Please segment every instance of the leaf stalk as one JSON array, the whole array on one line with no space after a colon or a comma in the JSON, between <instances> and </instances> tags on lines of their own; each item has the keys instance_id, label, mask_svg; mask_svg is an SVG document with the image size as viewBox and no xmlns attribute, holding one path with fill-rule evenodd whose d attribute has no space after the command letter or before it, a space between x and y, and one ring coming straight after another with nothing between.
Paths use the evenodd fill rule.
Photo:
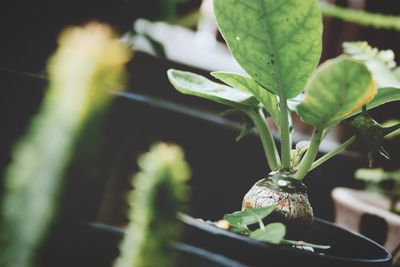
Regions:
<instances>
[{"instance_id":1,"label":"leaf stalk","mask_svg":"<svg viewBox=\"0 0 400 267\"><path fill-rule=\"evenodd\" d=\"M281 132L280 130L281 136L281 147L282 169L285 170L290 170L291 166L291 159L290 155L291 149L291 141L289 125L289 115L286 97L282 94L281 94L279 102L279 104L281 115Z\"/></svg>"},{"instance_id":2,"label":"leaf stalk","mask_svg":"<svg viewBox=\"0 0 400 267\"><path fill-rule=\"evenodd\" d=\"M259 134L264 150L267 161L269 166L271 170L275 170L279 168L280 162L279 155L273 138L270 129L266 123L265 118L262 113L258 113L253 109L243 110L248 115L255 125Z\"/></svg>"},{"instance_id":3,"label":"leaf stalk","mask_svg":"<svg viewBox=\"0 0 400 267\"><path fill-rule=\"evenodd\" d=\"M321 127L315 127L314 130L312 137L310 146L304 157L300 163L298 167L298 171L295 173L294 178L298 180L302 180L307 174L309 172L312 165L317 155L320 143L322 142L323 128Z\"/></svg>"}]
</instances>

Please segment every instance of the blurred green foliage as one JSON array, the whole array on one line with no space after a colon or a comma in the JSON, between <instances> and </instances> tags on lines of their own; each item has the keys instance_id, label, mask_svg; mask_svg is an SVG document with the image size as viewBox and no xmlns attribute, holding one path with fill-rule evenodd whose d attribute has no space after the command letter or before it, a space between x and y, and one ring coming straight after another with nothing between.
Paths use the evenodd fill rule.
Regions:
<instances>
[{"instance_id":1,"label":"blurred green foliage","mask_svg":"<svg viewBox=\"0 0 400 267\"><path fill-rule=\"evenodd\" d=\"M57 213L58 199L67 167L74 157L74 153L83 129L93 116L99 114L109 106L112 96L105 90L114 89L121 89L125 76L124 65L130 58L131 52L116 39L112 31L108 26L97 23L91 23L82 28L78 27L66 29L59 38L59 48L49 62L48 67L50 78L47 92L38 113L33 119L26 134L17 144L14 149L11 163L7 169L5 176L5 192L1 199L0 244L0 267L22 267L35 266L38 251L48 232Z\"/></svg>"},{"instance_id":2,"label":"blurred green foliage","mask_svg":"<svg viewBox=\"0 0 400 267\"><path fill-rule=\"evenodd\" d=\"M140 172L135 175L132 182L134 189L129 195L128 199L130 206L129 217L130 221L124 238L120 246L120 255L114 263L114 267L140 267L161 266L170 267L174 266L174 254L171 250L171 243L178 239L181 233L181 226L177 218L178 213L184 210L189 191L186 183L190 176L190 169L184 158L183 150L177 146L161 143L152 146L149 152L142 155L139 159L138 164L140 168Z\"/></svg>"},{"instance_id":3,"label":"blurred green foliage","mask_svg":"<svg viewBox=\"0 0 400 267\"><path fill-rule=\"evenodd\" d=\"M336 6L325 2L321 2L321 10L324 16L330 17L334 17L342 20L361 25L381 29L388 29L393 30L400 31L400 17L398 16L388 15L368 12L366 11L358 10Z\"/></svg>"},{"instance_id":4,"label":"blurred green foliage","mask_svg":"<svg viewBox=\"0 0 400 267\"><path fill-rule=\"evenodd\" d=\"M396 213L400 214L400 210L397 207L397 203L400 199L400 170L392 171L386 171L382 169L378 168L379 169L358 169L355 174L356 178L365 182L367 190L381 194L389 197L391 201L390 206L390 211Z\"/></svg>"}]
</instances>

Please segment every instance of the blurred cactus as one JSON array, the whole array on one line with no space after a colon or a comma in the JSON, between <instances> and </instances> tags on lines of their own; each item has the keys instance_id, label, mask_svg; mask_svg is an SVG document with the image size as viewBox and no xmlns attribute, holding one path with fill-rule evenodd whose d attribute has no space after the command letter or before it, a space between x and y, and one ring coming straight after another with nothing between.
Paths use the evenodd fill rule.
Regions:
<instances>
[{"instance_id":1,"label":"blurred cactus","mask_svg":"<svg viewBox=\"0 0 400 267\"><path fill-rule=\"evenodd\" d=\"M367 190L381 194L387 196L390 201L389 211L400 214L400 210L397 209L397 204L400 200L400 170L390 171L386 171L380 168L376 169L365 169L361 168L356 171L355 176L356 178L365 182Z\"/></svg>"},{"instance_id":2,"label":"blurred cactus","mask_svg":"<svg viewBox=\"0 0 400 267\"><path fill-rule=\"evenodd\" d=\"M1 201L0 242L0 267L26 267L35 265L36 254L57 212L58 195L63 181L65 171L73 156L74 151L83 128L93 115L105 110L111 101L111 95L105 91L110 89L119 90L125 78L124 65L131 57L129 50L120 43L108 26L97 23L92 23L82 28L69 28L61 34L58 50L50 60L48 69L50 77L48 89L39 112L33 119L27 133L15 146L12 157L12 161L5 174L5 191Z\"/></svg>"},{"instance_id":3,"label":"blurred cactus","mask_svg":"<svg viewBox=\"0 0 400 267\"><path fill-rule=\"evenodd\" d=\"M129 202L131 209L129 213L130 222L125 237L120 246L120 257L114 262L114 267L138 267L163 266L168 267L175 266L173 253L171 250L170 244L180 236L181 230L181 226L177 219L177 214L184 208L188 195L188 189L185 183L190 178L190 169L184 158L183 152L178 146L161 143L151 147L150 151L140 157L138 163L141 171L133 177L133 183L134 189L129 196Z\"/></svg>"},{"instance_id":4,"label":"blurred cactus","mask_svg":"<svg viewBox=\"0 0 400 267\"><path fill-rule=\"evenodd\" d=\"M384 14L374 13L366 11L342 7L330 4L323 0L321 0L321 10L324 16L337 18L338 19L368 27L371 27L379 29L386 29L400 31L400 17L398 16Z\"/></svg>"}]
</instances>

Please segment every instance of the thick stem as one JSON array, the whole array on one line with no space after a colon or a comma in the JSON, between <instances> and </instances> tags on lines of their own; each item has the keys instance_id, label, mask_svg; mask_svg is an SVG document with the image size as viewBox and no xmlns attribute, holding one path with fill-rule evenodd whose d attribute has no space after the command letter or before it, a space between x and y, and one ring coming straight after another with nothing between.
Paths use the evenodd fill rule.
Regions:
<instances>
[{"instance_id":1,"label":"thick stem","mask_svg":"<svg viewBox=\"0 0 400 267\"><path fill-rule=\"evenodd\" d=\"M291 166L291 159L290 155L291 149L291 142L289 124L289 115L286 97L285 97L281 95L280 97L279 104L281 116L281 125L280 129L281 137L281 150L282 168L285 170L290 170Z\"/></svg>"},{"instance_id":2,"label":"thick stem","mask_svg":"<svg viewBox=\"0 0 400 267\"><path fill-rule=\"evenodd\" d=\"M356 136L352 136L343 143L340 145L335 149L326 154L313 163L312 164L310 169L308 170L310 171L316 168L322 164L336 155L342 152L349 146L355 142L356 138ZM384 134L385 136L399 129L400 129L400 123L393 126L385 128L384 130Z\"/></svg>"},{"instance_id":3,"label":"thick stem","mask_svg":"<svg viewBox=\"0 0 400 267\"><path fill-rule=\"evenodd\" d=\"M310 171L316 168L331 158L338 154L342 152L349 146L355 142L356 138L356 136L352 136L347 140L332 151L326 154L313 163L310 169ZM385 136L399 129L400 127L400 123L393 126L385 128L384 132Z\"/></svg>"},{"instance_id":4,"label":"thick stem","mask_svg":"<svg viewBox=\"0 0 400 267\"><path fill-rule=\"evenodd\" d=\"M260 137L264 150L268 164L271 169L271 170L275 170L279 168L279 155L274 141L271 132L266 123L264 118L253 109L248 109L250 110L245 110L245 112L251 119L255 125L259 133Z\"/></svg>"},{"instance_id":5,"label":"thick stem","mask_svg":"<svg viewBox=\"0 0 400 267\"><path fill-rule=\"evenodd\" d=\"M312 164L316 157L318 152L319 146L322 140L323 128L316 127L314 130L312 137L310 146L301 162L300 163L298 167L298 171L295 173L293 177L298 180L302 179L306 176L310 169L312 165Z\"/></svg>"},{"instance_id":6,"label":"thick stem","mask_svg":"<svg viewBox=\"0 0 400 267\"><path fill-rule=\"evenodd\" d=\"M322 164L331 158L338 154L342 152L356 140L356 138L357 137L353 136L340 145L335 149L326 154L313 163L312 163L311 167L309 171L313 170L314 169Z\"/></svg>"},{"instance_id":7,"label":"thick stem","mask_svg":"<svg viewBox=\"0 0 400 267\"><path fill-rule=\"evenodd\" d=\"M277 167L278 169L281 165L281 162L279 153L272 134L271 135L271 130L266 120L266 118L262 108L261 107L258 111L259 116L265 125L266 129L267 129L267 133L269 140L270 144L271 143L273 151L275 155L276 156L274 156L277 162ZM270 169L273 170L275 169Z\"/></svg>"},{"instance_id":8,"label":"thick stem","mask_svg":"<svg viewBox=\"0 0 400 267\"><path fill-rule=\"evenodd\" d=\"M391 29L399 31L400 29L400 18L397 16L393 16L374 13L367 12L365 11L357 10L341 7L326 3L321 3L321 10L324 16L333 17L349 22L355 23L360 25L369 26L377 28Z\"/></svg>"}]
</instances>

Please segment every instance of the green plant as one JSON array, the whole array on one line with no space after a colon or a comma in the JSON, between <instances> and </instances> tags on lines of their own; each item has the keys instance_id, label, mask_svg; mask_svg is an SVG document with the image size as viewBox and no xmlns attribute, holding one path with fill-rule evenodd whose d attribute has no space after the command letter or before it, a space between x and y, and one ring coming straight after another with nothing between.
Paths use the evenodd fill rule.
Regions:
<instances>
[{"instance_id":1,"label":"green plant","mask_svg":"<svg viewBox=\"0 0 400 267\"><path fill-rule=\"evenodd\" d=\"M302 241L297 241L285 239L286 231L286 227L283 223L275 222L264 225L263 220L271 214L276 208L274 205L265 207L250 209L246 209L242 211L238 211L231 214L226 214L223 220L217 222L215 226L237 233L244 235L247 235L255 239L273 244L277 244L295 247L301 249L313 251L315 250L313 249L324 250L331 248L329 246L313 244ZM248 227L255 224L258 224L259 228L252 230Z\"/></svg>"},{"instance_id":2,"label":"green plant","mask_svg":"<svg viewBox=\"0 0 400 267\"><path fill-rule=\"evenodd\" d=\"M223 85L193 73L171 69L167 72L169 79L176 89L182 93L208 99L228 106L232 109L248 116L259 133L269 167L272 171L268 178L260 181L245 196L242 208L256 208L274 204L279 208L275 211L282 214L288 219L300 220L310 223L313 216L302 179L312 170L343 150L361 136L368 135L371 129L363 124L358 125L358 133L332 151L316 160L319 146L331 128L343 120L361 112L361 108L370 109L391 101L400 100L399 89L394 87L378 88L374 78L373 70L368 68L367 60L361 60L346 54L326 62L316 69L321 54L322 32L321 12L318 1L314 0L295 1L261 0L241 1L233 0L214 0L214 10L218 26L233 56L249 75L245 75L234 73L214 72L210 74L228 85ZM291 139L292 132L289 114L295 111L305 123L313 126L314 131L310 142L300 142L293 150ZM280 154L270 129L264 118L270 116L280 134ZM399 128L399 124L383 130L383 135ZM249 131L247 126L242 135Z\"/></svg>"},{"instance_id":3,"label":"green plant","mask_svg":"<svg viewBox=\"0 0 400 267\"><path fill-rule=\"evenodd\" d=\"M394 30L400 31L400 17L398 16L388 15L375 13L347 8L336 6L325 2L321 2L321 9L324 16L333 17L346 21L364 26L375 27L373 28Z\"/></svg>"},{"instance_id":4,"label":"green plant","mask_svg":"<svg viewBox=\"0 0 400 267\"><path fill-rule=\"evenodd\" d=\"M397 65L395 61L395 56L393 50L384 50L380 51L376 48L369 46L367 42L347 42L343 43L343 48L345 53L349 55L353 58L357 60L364 62L370 71L372 75L374 80L377 84L378 88L392 87L399 88L400 86L400 69Z\"/></svg>"},{"instance_id":5,"label":"green plant","mask_svg":"<svg viewBox=\"0 0 400 267\"><path fill-rule=\"evenodd\" d=\"M391 212L400 214L400 210L396 208L400 198L400 170L394 171L386 171L380 168L377 169L358 169L355 174L356 178L365 182L367 190L381 194L387 196L390 200L390 205L389 209Z\"/></svg>"},{"instance_id":6,"label":"green plant","mask_svg":"<svg viewBox=\"0 0 400 267\"><path fill-rule=\"evenodd\" d=\"M107 91L111 88L119 90L124 79L124 65L130 58L131 52L120 43L108 26L96 23L92 23L82 28L71 28L64 31L59 40L60 44L58 49L49 62L49 86L39 112L33 119L27 133L16 145L13 152L13 159L5 174L5 190L1 200L0 243L0 266L9 267L26 267L35 265L37 253L57 213L60 189L64 179L66 170L73 158L76 147L87 124L97 129L93 119L106 110L111 101L112 97Z\"/></svg>"},{"instance_id":7,"label":"green plant","mask_svg":"<svg viewBox=\"0 0 400 267\"><path fill-rule=\"evenodd\" d=\"M114 263L114 267L139 267L158 266L161 261L163 266L174 266L174 262L173 251L171 251L171 243L175 241L181 234L181 226L177 219L178 212L182 212L188 198L188 189L186 183L190 176L190 169L184 158L182 149L174 145L161 143L151 147L150 151L140 157L138 163L141 171L132 178L134 190L129 194L129 202L131 209L129 213L130 222L127 228L125 236L120 246L120 255Z\"/></svg>"}]
</instances>

